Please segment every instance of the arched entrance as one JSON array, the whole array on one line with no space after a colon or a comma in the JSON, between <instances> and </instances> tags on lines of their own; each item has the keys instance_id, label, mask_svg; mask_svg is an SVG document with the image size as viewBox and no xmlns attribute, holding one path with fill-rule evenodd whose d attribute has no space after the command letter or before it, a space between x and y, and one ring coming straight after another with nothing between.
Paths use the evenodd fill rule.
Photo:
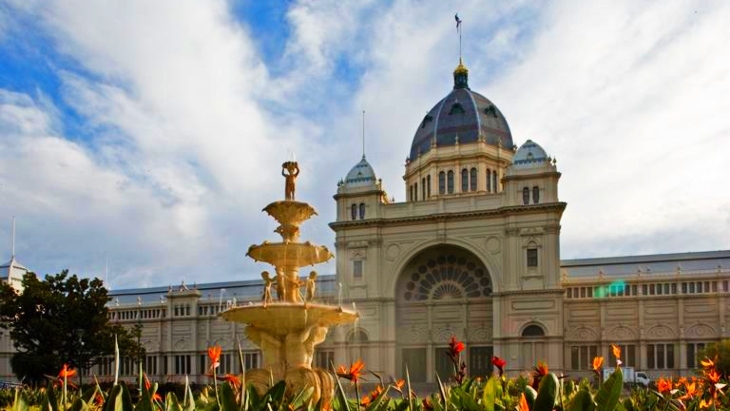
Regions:
<instances>
[{"instance_id":1,"label":"arched entrance","mask_svg":"<svg viewBox=\"0 0 730 411\"><path fill-rule=\"evenodd\" d=\"M540 325L532 323L524 327L521 333L520 366L523 369L530 369L539 361L547 361L547 351L545 337L545 329Z\"/></svg>"},{"instance_id":2,"label":"arched entrance","mask_svg":"<svg viewBox=\"0 0 730 411\"><path fill-rule=\"evenodd\" d=\"M451 377L453 369L445 352L451 335L464 342L467 348L461 358L468 363L470 375L486 375L491 372L492 340L492 278L484 264L476 255L461 247L450 245L439 245L424 249L412 258L399 275L396 285L396 354L399 365L396 370L404 376L406 365L412 382L433 382L435 372L445 381Z\"/></svg>"}]
</instances>

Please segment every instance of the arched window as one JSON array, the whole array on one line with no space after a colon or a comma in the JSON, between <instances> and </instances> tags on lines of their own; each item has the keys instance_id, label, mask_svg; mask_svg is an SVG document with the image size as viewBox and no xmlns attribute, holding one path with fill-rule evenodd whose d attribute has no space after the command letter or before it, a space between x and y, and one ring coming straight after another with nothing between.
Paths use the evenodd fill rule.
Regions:
<instances>
[{"instance_id":1,"label":"arched window","mask_svg":"<svg viewBox=\"0 0 730 411\"><path fill-rule=\"evenodd\" d=\"M470 173L470 191L476 191L477 189L477 169L475 168L471 168Z\"/></svg>"},{"instance_id":2,"label":"arched window","mask_svg":"<svg viewBox=\"0 0 730 411\"><path fill-rule=\"evenodd\" d=\"M351 209L351 216L352 220L355 220L357 216L357 206L356 204L352 204Z\"/></svg>"},{"instance_id":3,"label":"arched window","mask_svg":"<svg viewBox=\"0 0 730 411\"><path fill-rule=\"evenodd\" d=\"M532 191L533 203L535 204L539 203L539 198L540 190L538 186L534 186L532 189Z\"/></svg>"},{"instance_id":4,"label":"arched window","mask_svg":"<svg viewBox=\"0 0 730 411\"><path fill-rule=\"evenodd\" d=\"M498 175L497 169L492 172L492 186L495 193L499 192L499 190L497 182L498 178L497 179Z\"/></svg>"},{"instance_id":5,"label":"arched window","mask_svg":"<svg viewBox=\"0 0 730 411\"><path fill-rule=\"evenodd\" d=\"M486 180L487 188L487 192L492 192L491 175L492 174L490 169L487 169Z\"/></svg>"},{"instance_id":6,"label":"arched window","mask_svg":"<svg viewBox=\"0 0 730 411\"><path fill-rule=\"evenodd\" d=\"M525 205L529 204L530 196L530 191L528 187L524 187L523 190L523 204Z\"/></svg>"},{"instance_id":7,"label":"arched window","mask_svg":"<svg viewBox=\"0 0 730 411\"><path fill-rule=\"evenodd\" d=\"M469 175L468 176L468 171L465 167L461 172L461 188L462 192L467 192L469 187L469 183L468 179Z\"/></svg>"},{"instance_id":8,"label":"arched window","mask_svg":"<svg viewBox=\"0 0 730 411\"><path fill-rule=\"evenodd\" d=\"M418 183L414 183L414 187L413 200L416 201L418 200Z\"/></svg>"},{"instance_id":9,"label":"arched window","mask_svg":"<svg viewBox=\"0 0 730 411\"><path fill-rule=\"evenodd\" d=\"M532 324L528 326L524 329L522 333L522 337L540 337L545 336L545 334L544 330L540 326Z\"/></svg>"},{"instance_id":10,"label":"arched window","mask_svg":"<svg viewBox=\"0 0 730 411\"><path fill-rule=\"evenodd\" d=\"M454 174L453 170L449 170L447 173L447 192L451 195L454 191Z\"/></svg>"},{"instance_id":11,"label":"arched window","mask_svg":"<svg viewBox=\"0 0 730 411\"><path fill-rule=\"evenodd\" d=\"M359 208L359 215L360 219L364 219L365 215L365 205L364 203L360 203Z\"/></svg>"},{"instance_id":12,"label":"arched window","mask_svg":"<svg viewBox=\"0 0 730 411\"><path fill-rule=\"evenodd\" d=\"M426 180L427 188L427 198L430 198L431 196L431 180L430 173L427 177L427 182Z\"/></svg>"},{"instance_id":13,"label":"arched window","mask_svg":"<svg viewBox=\"0 0 730 411\"><path fill-rule=\"evenodd\" d=\"M426 179L424 178L423 177L421 182L422 186L422 200L425 200L426 198Z\"/></svg>"},{"instance_id":14,"label":"arched window","mask_svg":"<svg viewBox=\"0 0 730 411\"><path fill-rule=\"evenodd\" d=\"M445 194L446 186L445 180L446 178L446 173L442 171L440 172L439 173L439 194L441 195Z\"/></svg>"}]
</instances>

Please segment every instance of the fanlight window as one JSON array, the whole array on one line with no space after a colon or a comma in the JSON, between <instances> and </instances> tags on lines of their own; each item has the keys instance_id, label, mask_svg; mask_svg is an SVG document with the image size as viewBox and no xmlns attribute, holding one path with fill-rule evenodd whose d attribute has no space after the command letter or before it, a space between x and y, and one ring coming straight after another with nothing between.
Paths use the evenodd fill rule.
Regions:
<instances>
[{"instance_id":1,"label":"fanlight window","mask_svg":"<svg viewBox=\"0 0 730 411\"><path fill-rule=\"evenodd\" d=\"M528 326L523 330L522 335L524 337L540 337L545 336L544 330L539 326L533 324Z\"/></svg>"},{"instance_id":2,"label":"fanlight window","mask_svg":"<svg viewBox=\"0 0 730 411\"><path fill-rule=\"evenodd\" d=\"M430 258L417 266L406 283L402 296L405 301L417 301L451 299L474 298L489 296L492 292L492 285L490 276L482 264L470 258L443 253L434 258Z\"/></svg>"}]
</instances>

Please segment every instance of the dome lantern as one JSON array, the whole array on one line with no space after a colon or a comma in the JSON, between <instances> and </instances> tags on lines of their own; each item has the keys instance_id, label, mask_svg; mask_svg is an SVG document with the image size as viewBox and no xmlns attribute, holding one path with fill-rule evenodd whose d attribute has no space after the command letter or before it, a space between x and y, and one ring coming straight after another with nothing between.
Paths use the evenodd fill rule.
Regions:
<instances>
[{"instance_id":1,"label":"dome lantern","mask_svg":"<svg viewBox=\"0 0 730 411\"><path fill-rule=\"evenodd\" d=\"M454 89L460 89L464 88L468 89L468 69L463 63L461 57L459 60L459 65L455 69L453 73L454 81Z\"/></svg>"}]
</instances>

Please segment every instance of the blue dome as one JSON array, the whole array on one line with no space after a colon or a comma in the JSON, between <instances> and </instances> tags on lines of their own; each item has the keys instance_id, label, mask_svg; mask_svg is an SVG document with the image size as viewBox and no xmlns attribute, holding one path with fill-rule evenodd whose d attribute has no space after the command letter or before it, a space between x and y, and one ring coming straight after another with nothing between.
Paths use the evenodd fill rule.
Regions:
<instances>
[{"instance_id":1,"label":"blue dome","mask_svg":"<svg viewBox=\"0 0 730 411\"><path fill-rule=\"evenodd\" d=\"M547 164L549 164L550 158L541 146L531 140L527 140L517 151L513 158L513 167L518 168L528 168L540 166Z\"/></svg>"},{"instance_id":2,"label":"blue dome","mask_svg":"<svg viewBox=\"0 0 730 411\"><path fill-rule=\"evenodd\" d=\"M501 144L505 148L513 148L513 143L511 133L506 120L499 109L488 99L482 95L469 89L467 80L468 70L460 63L454 73L454 89L433 107L423 119L414 136L410 152L410 159L414 160L431 149L434 138L437 147L455 145L457 136L459 144L474 143L482 136L488 144L495 145Z\"/></svg>"},{"instance_id":3,"label":"blue dome","mask_svg":"<svg viewBox=\"0 0 730 411\"><path fill-rule=\"evenodd\" d=\"M349 186L362 186L374 184L376 183L376 177L373 169L363 155L363 157L360 162L353 167L346 176L345 183Z\"/></svg>"}]
</instances>

